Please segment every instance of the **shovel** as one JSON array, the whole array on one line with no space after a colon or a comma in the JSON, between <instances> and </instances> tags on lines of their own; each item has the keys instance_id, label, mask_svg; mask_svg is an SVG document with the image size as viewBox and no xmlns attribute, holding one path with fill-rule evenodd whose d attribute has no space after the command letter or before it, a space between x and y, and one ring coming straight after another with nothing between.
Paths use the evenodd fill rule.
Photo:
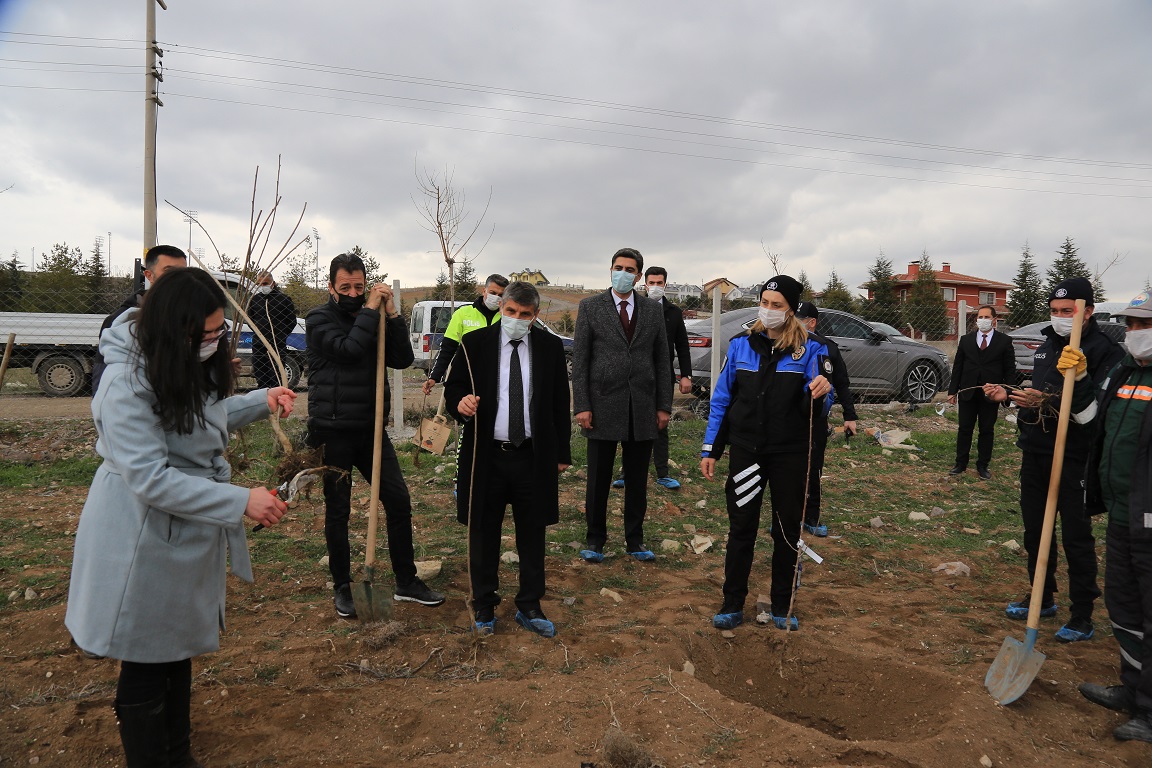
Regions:
<instances>
[{"instance_id":1,"label":"shovel","mask_svg":"<svg viewBox=\"0 0 1152 768\"><path fill-rule=\"evenodd\" d=\"M376 543L379 503L379 496L382 454L382 442L384 438L384 411L386 376L385 355L386 311L381 305L377 347L376 388L374 434L374 444L364 577L364 581L351 583L351 591L358 619L365 623L388 620L392 614L392 603L386 591L374 584Z\"/></svg>"},{"instance_id":2,"label":"shovel","mask_svg":"<svg viewBox=\"0 0 1152 768\"><path fill-rule=\"evenodd\" d=\"M1024 643L1007 636L986 675L985 686L998 703L1006 705L1020 698L1028 689L1047 657L1035 649L1044 582L1053 533L1075 377L1075 371L1071 369L1065 372L1060 403L1058 423L1041 539L1039 545L1030 599ZM1079 349L1085 304L1084 300L1077 300L1069 346Z\"/></svg>"}]
</instances>

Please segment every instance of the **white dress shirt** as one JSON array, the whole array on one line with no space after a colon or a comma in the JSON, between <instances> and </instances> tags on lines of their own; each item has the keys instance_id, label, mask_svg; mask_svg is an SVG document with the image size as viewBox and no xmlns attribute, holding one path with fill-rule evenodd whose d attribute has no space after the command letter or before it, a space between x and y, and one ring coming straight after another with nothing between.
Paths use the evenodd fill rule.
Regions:
<instances>
[{"instance_id":1,"label":"white dress shirt","mask_svg":"<svg viewBox=\"0 0 1152 768\"><path fill-rule=\"evenodd\" d=\"M629 322L633 321L635 308L635 290L629 292L626 296L622 297L612 289L614 304L617 314L619 314L621 302L626 303Z\"/></svg>"},{"instance_id":2,"label":"white dress shirt","mask_svg":"<svg viewBox=\"0 0 1152 768\"><path fill-rule=\"evenodd\" d=\"M509 399L509 375L513 347L507 334L502 330L500 336L500 359L498 369L498 397L497 410L494 428L494 439L498 441L509 441L508 427ZM524 411L525 439L532 437L532 428L530 414L530 404L532 392L529 340L532 330L521 341L519 348L519 356L522 380L525 390L523 401Z\"/></svg>"}]
</instances>

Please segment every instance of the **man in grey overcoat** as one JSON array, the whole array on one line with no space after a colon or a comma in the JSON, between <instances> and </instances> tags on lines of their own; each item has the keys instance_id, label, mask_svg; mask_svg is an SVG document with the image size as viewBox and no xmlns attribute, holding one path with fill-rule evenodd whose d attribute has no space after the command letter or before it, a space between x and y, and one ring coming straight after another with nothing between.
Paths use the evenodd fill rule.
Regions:
<instances>
[{"instance_id":1,"label":"man in grey overcoat","mask_svg":"<svg viewBox=\"0 0 1152 768\"><path fill-rule=\"evenodd\" d=\"M647 469L657 431L667 426L672 406L672 384L666 373L670 368L669 353L662 309L657 302L637 295L633 289L643 270L643 256L633 248L623 248L614 254L611 264L612 289L581 301L575 330L572 379L575 418L588 441L588 468L585 505L587 528L585 547L579 554L586 562L601 563L607 536L606 516L617 443L621 445L625 485L624 534L627 553L639 561L656 559L644 543L643 526L647 503Z\"/></svg>"}]
</instances>

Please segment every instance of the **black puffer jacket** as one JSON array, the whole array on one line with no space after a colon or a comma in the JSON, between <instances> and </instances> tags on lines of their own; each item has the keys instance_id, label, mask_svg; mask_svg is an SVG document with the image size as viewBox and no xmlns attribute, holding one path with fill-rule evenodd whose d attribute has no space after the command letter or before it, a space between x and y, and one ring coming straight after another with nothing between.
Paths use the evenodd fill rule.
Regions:
<instances>
[{"instance_id":1,"label":"black puffer jacket","mask_svg":"<svg viewBox=\"0 0 1152 768\"><path fill-rule=\"evenodd\" d=\"M309 431L372 431L374 427L377 332L380 316L378 311L364 307L354 314L342 311L331 298L327 303L310 311L306 317L306 329L309 396ZM414 357L409 341L406 323L402 316L388 320L385 355L387 367L403 370L412 364ZM388 386L385 380L385 419L388 415L390 402Z\"/></svg>"},{"instance_id":2,"label":"black puffer jacket","mask_svg":"<svg viewBox=\"0 0 1152 768\"><path fill-rule=\"evenodd\" d=\"M1019 437L1016 445L1023 450L1046 455L1053 455L1057 428L1059 403L1064 377L1056 370L1056 364L1064 347L1068 345L1069 339L1058 335L1050 325L1042 330L1047 339L1035 353L1032 386L1052 396L1044 409L1021 409L1018 418ZM1081 349L1087 358L1088 374L1096 384L1100 384L1111 370L1124 356L1124 349L1097 328L1096 318L1090 317L1082 332ZM1093 427L1069 421L1065 451L1065 459L1085 460L1088 455Z\"/></svg>"}]
</instances>

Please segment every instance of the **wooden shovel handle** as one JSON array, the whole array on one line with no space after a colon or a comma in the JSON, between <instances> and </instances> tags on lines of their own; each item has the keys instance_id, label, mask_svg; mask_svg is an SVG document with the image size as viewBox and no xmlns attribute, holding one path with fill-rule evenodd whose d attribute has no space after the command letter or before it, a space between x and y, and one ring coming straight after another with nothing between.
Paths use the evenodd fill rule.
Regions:
<instances>
[{"instance_id":1,"label":"wooden shovel handle","mask_svg":"<svg viewBox=\"0 0 1152 768\"><path fill-rule=\"evenodd\" d=\"M1036 631L1039 626L1039 616L1057 508L1075 377L1076 373L1073 367L1064 373L1057 429L1041 538L1037 555L1031 592L1027 627ZM1069 345L1079 350L1086 302L1082 299L1077 299Z\"/></svg>"},{"instance_id":2,"label":"wooden shovel handle","mask_svg":"<svg viewBox=\"0 0 1152 768\"><path fill-rule=\"evenodd\" d=\"M377 345L376 387L372 473L365 563L366 569L372 567L375 561L381 467L382 459L382 442L384 438L384 417L386 374L385 351L386 326L387 316L381 305Z\"/></svg>"}]
</instances>

